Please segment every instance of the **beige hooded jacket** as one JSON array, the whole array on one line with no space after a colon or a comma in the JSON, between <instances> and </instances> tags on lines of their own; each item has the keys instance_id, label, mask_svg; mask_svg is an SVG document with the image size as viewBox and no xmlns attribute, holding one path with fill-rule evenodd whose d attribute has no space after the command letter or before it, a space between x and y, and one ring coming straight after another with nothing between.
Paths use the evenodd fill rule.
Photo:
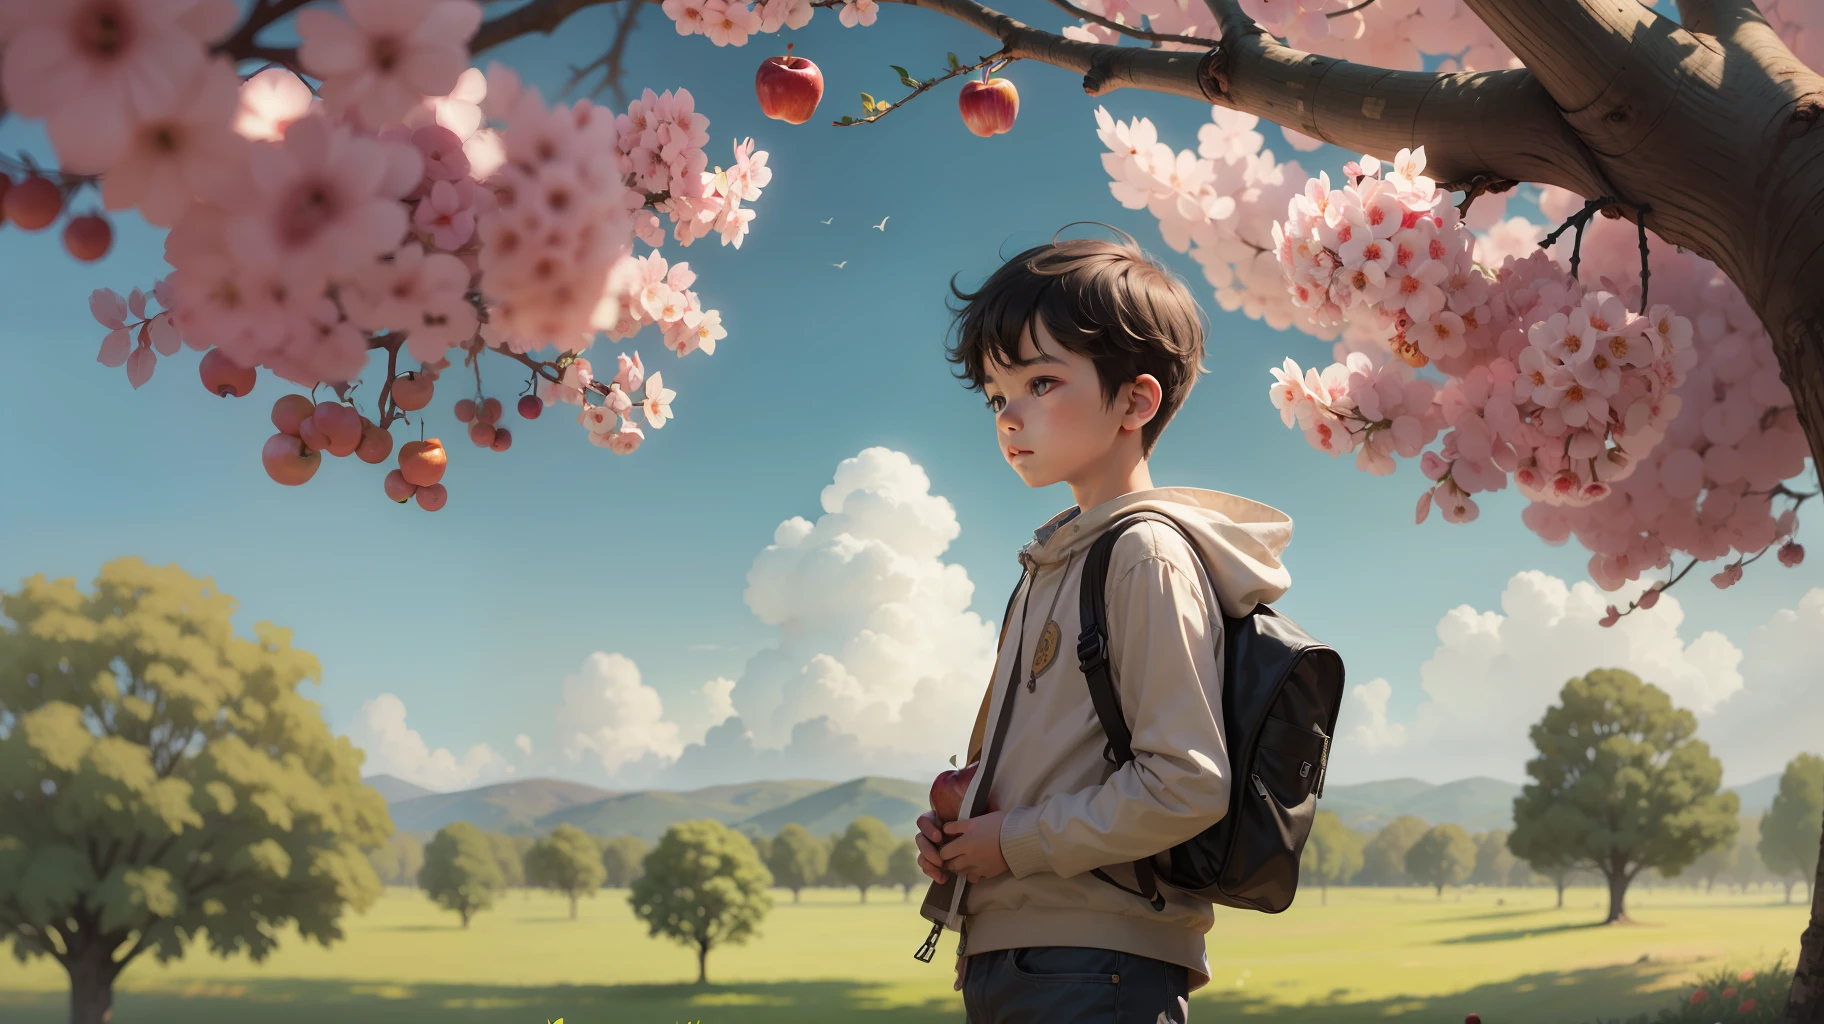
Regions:
<instances>
[{"instance_id":1,"label":"beige hooded jacket","mask_svg":"<svg viewBox=\"0 0 1824 1024\"><path fill-rule=\"evenodd\" d=\"M1016 594L969 747L969 761L1003 743L991 776L979 770L963 802L965 818L980 786L988 785L988 807L1007 810L999 839L1010 873L979 883L934 884L922 910L927 919L963 932L962 953L1028 946L1078 945L1129 952L1189 967L1193 989L1209 981L1203 938L1213 921L1211 903L1162 885L1164 911L1089 874L1098 866L1125 885L1135 885L1131 862L1163 852L1203 831L1227 813L1231 779L1221 711L1221 615L1243 616L1258 603L1278 600L1291 581L1279 558L1293 532L1290 517L1269 506L1230 494L1194 488L1157 488L1129 493L1080 514L1074 507L1048 521L1020 553L1027 580ZM1083 561L1096 538L1122 514L1154 510L1183 525L1214 577L1207 577L1183 537L1163 524L1142 522L1121 535L1111 554L1106 595L1113 677L1129 728L1136 759L1116 769L1103 757L1105 739L1075 654ZM1013 704L1004 738L992 735L1010 693Z\"/></svg>"}]
</instances>

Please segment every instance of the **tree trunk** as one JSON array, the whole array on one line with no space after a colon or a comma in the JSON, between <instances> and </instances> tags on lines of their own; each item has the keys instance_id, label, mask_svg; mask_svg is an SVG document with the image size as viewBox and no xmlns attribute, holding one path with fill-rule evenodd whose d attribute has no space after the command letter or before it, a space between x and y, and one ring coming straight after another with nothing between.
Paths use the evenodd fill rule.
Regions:
<instances>
[{"instance_id":1,"label":"tree trunk","mask_svg":"<svg viewBox=\"0 0 1824 1024\"><path fill-rule=\"evenodd\" d=\"M697 980L698 985L707 985L706 962L710 946L705 942L699 942L698 957L699 974Z\"/></svg>"},{"instance_id":2,"label":"tree trunk","mask_svg":"<svg viewBox=\"0 0 1824 1024\"><path fill-rule=\"evenodd\" d=\"M1440 882L1436 884L1436 895L1439 900L1441 900L1442 892L1444 887L1444 883Z\"/></svg>"},{"instance_id":3,"label":"tree trunk","mask_svg":"<svg viewBox=\"0 0 1824 1024\"><path fill-rule=\"evenodd\" d=\"M459 911L462 929L467 930L469 927L472 914L471 909L464 908Z\"/></svg>"},{"instance_id":4,"label":"tree trunk","mask_svg":"<svg viewBox=\"0 0 1824 1024\"><path fill-rule=\"evenodd\" d=\"M66 963L70 979L70 1024L109 1024L112 1012L112 986L120 968L111 958L111 950L98 943L90 945Z\"/></svg>"},{"instance_id":5,"label":"tree trunk","mask_svg":"<svg viewBox=\"0 0 1824 1024\"><path fill-rule=\"evenodd\" d=\"M867 902L867 886L857 886L860 893L860 902L864 904Z\"/></svg>"},{"instance_id":6,"label":"tree trunk","mask_svg":"<svg viewBox=\"0 0 1824 1024\"><path fill-rule=\"evenodd\" d=\"M1632 923L1625 910L1626 895L1630 879L1625 871L1611 869L1604 872L1608 882L1609 894L1609 909L1604 924L1625 923Z\"/></svg>"},{"instance_id":7,"label":"tree trunk","mask_svg":"<svg viewBox=\"0 0 1824 1024\"><path fill-rule=\"evenodd\" d=\"M1562 875L1554 878L1557 898L1556 909L1563 909L1564 903L1564 892L1566 885L1566 880Z\"/></svg>"},{"instance_id":8,"label":"tree trunk","mask_svg":"<svg viewBox=\"0 0 1824 1024\"><path fill-rule=\"evenodd\" d=\"M578 914L578 903L579 897L573 892L569 897L569 916L572 921L577 920Z\"/></svg>"},{"instance_id":9,"label":"tree trunk","mask_svg":"<svg viewBox=\"0 0 1824 1024\"><path fill-rule=\"evenodd\" d=\"M1801 936L1801 954L1782 1019L1793 1024L1802 1021L1816 1021L1824 1014L1824 955L1819 954L1824 948L1824 908L1818 901L1819 894L1824 891L1824 836L1820 836L1821 854L1811 887L1812 896L1810 921Z\"/></svg>"},{"instance_id":10,"label":"tree trunk","mask_svg":"<svg viewBox=\"0 0 1824 1024\"><path fill-rule=\"evenodd\" d=\"M1327 892L1328 888L1327 884L1320 883L1320 905L1327 906Z\"/></svg>"},{"instance_id":11,"label":"tree trunk","mask_svg":"<svg viewBox=\"0 0 1824 1024\"><path fill-rule=\"evenodd\" d=\"M801 890L797 886L792 889L794 905L800 903Z\"/></svg>"},{"instance_id":12,"label":"tree trunk","mask_svg":"<svg viewBox=\"0 0 1824 1024\"><path fill-rule=\"evenodd\" d=\"M1792 897L1792 891L1796 881L1792 879L1783 879L1784 891L1784 902L1789 905L1793 902Z\"/></svg>"}]
</instances>

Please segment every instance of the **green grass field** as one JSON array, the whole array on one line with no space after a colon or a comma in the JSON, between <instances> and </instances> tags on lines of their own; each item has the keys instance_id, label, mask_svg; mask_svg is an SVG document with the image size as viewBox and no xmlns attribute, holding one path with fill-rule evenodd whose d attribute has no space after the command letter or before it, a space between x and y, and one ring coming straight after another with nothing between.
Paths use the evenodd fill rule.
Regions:
<instances>
[{"instance_id":1,"label":"green grass field","mask_svg":"<svg viewBox=\"0 0 1824 1024\"><path fill-rule=\"evenodd\" d=\"M350 920L347 940L327 949L293 941L264 965L197 954L169 967L142 961L127 969L116 996L116 1024L296 1024L440 1021L452 1024L539 1024L562 1015L569 1024L668 1024L690 1020L726 1024L855 1020L899 1024L961 1021L960 997L951 991L951 936L931 966L911 958L926 931L913 906L880 889L864 907L852 891L812 890L798 906L782 891L758 941L711 954L709 988L694 987L694 956L683 947L650 938L630 914L622 891L604 890L573 923L562 900L541 893L513 892L465 931L414 890L393 890L368 914ZM1784 950L1791 962L1807 910L1768 891L1743 897L1662 890L1632 894L1633 926L1599 927L1605 896L1596 890L1572 890L1556 911L1550 889L1448 891L1441 902L1425 889L1332 889L1327 907L1313 888L1282 916L1222 911L1208 942L1213 982L1193 997L1193 1020L1217 1021L1249 1016L1310 1024L1339 1024L1380 1017L1454 1023L1473 1010L1489 1023L1586 1020L1656 1009L1700 970L1719 963L1759 967ZM0 1019L12 1024L50 1024L67 1019L65 976L48 960L22 967L9 958L0 964Z\"/></svg>"}]
</instances>

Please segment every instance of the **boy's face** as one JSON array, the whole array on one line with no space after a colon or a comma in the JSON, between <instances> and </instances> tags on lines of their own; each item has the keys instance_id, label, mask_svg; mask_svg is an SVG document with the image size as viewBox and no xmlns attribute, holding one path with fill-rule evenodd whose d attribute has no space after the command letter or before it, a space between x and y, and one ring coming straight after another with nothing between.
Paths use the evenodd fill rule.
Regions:
<instances>
[{"instance_id":1,"label":"boy's face","mask_svg":"<svg viewBox=\"0 0 1824 1024\"><path fill-rule=\"evenodd\" d=\"M1036 322L1022 336L1019 358L1028 365L1010 368L989 360L984 363L984 395L993 413L1001 455L1029 487L1043 487L1062 481L1077 481L1097 475L1123 438L1124 425L1133 432L1128 441L1138 446L1138 427L1150 418L1157 401L1136 420L1136 410L1130 409L1135 383L1124 383L1112 403L1105 405L1097 371L1091 359L1070 351L1050 337L1042 323Z\"/></svg>"}]
</instances>

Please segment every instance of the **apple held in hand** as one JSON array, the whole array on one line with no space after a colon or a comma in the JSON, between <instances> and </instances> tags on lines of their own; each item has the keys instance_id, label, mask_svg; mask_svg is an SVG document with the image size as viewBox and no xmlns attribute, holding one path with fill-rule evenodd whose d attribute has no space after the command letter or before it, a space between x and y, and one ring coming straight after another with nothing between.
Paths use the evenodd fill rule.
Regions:
<instances>
[{"instance_id":1,"label":"apple held in hand","mask_svg":"<svg viewBox=\"0 0 1824 1024\"><path fill-rule=\"evenodd\" d=\"M961 769L944 771L937 776L932 785L930 795L932 809L940 820L945 822L957 820L960 816L965 795L979 767L979 762L972 762Z\"/></svg>"},{"instance_id":2,"label":"apple held in hand","mask_svg":"<svg viewBox=\"0 0 1824 1024\"><path fill-rule=\"evenodd\" d=\"M790 55L792 44L788 44L787 55L766 58L757 71L755 82L756 94L763 113L770 118L783 120L792 124L801 124L811 117L820 101L824 87L822 74L815 64L806 59Z\"/></svg>"},{"instance_id":3,"label":"apple held in hand","mask_svg":"<svg viewBox=\"0 0 1824 1024\"><path fill-rule=\"evenodd\" d=\"M1010 131L1017 118L1019 103L1017 89L1006 79L985 77L983 81L970 81L963 86L959 98L959 107L963 120L970 131L977 136L986 137Z\"/></svg>"}]
</instances>

